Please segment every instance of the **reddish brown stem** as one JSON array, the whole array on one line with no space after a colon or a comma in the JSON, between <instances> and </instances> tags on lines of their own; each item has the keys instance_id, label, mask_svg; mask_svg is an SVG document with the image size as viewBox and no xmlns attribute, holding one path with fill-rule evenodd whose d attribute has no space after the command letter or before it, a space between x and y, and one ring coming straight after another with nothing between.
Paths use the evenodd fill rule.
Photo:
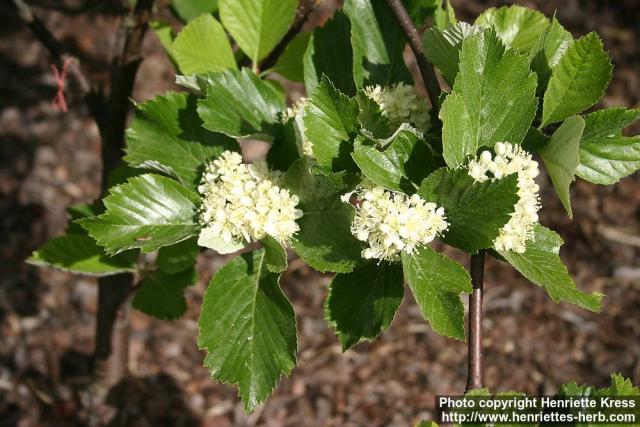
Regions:
<instances>
[{"instance_id":1,"label":"reddish brown stem","mask_svg":"<svg viewBox=\"0 0 640 427\"><path fill-rule=\"evenodd\" d=\"M469 298L469 326L468 349L468 375L466 391L483 388L482 343L482 311L485 253L482 251L477 254L471 256L471 262L470 269L473 291Z\"/></svg>"},{"instance_id":2,"label":"reddish brown stem","mask_svg":"<svg viewBox=\"0 0 640 427\"><path fill-rule=\"evenodd\" d=\"M420 34L417 30L401 0L385 0L394 13L399 24L406 36L410 46L414 54L430 101L433 108L439 109L439 98L441 91L433 66L428 61L425 55Z\"/></svg>"}]
</instances>

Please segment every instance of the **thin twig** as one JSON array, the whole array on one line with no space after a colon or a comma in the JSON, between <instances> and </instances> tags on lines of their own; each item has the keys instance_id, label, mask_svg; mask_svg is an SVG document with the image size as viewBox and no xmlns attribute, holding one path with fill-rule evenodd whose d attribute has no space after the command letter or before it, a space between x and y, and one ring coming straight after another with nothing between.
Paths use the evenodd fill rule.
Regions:
<instances>
[{"instance_id":1,"label":"thin twig","mask_svg":"<svg viewBox=\"0 0 640 427\"><path fill-rule=\"evenodd\" d=\"M482 388L483 384L482 349L482 311L483 289L485 253L481 250L479 253L471 256L470 272L472 281L473 291L469 298L469 326L468 349L468 375L466 391Z\"/></svg>"},{"instance_id":2,"label":"thin twig","mask_svg":"<svg viewBox=\"0 0 640 427\"><path fill-rule=\"evenodd\" d=\"M441 90L438 80L433 67L428 61L424 53L420 34L417 30L401 0L385 0L394 13L399 24L406 36L414 54L430 101L433 108L439 109L439 98Z\"/></svg>"}]
</instances>

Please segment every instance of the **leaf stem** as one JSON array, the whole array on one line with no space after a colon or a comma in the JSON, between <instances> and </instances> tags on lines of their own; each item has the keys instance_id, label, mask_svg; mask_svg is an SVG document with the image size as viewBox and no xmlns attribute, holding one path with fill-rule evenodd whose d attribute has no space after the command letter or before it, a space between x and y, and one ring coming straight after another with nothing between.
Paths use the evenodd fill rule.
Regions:
<instances>
[{"instance_id":1,"label":"leaf stem","mask_svg":"<svg viewBox=\"0 0 640 427\"><path fill-rule=\"evenodd\" d=\"M482 311L485 252L481 250L479 253L471 256L470 272L472 281L473 291L469 298L469 327L468 350L468 376L467 380L466 391L482 388L483 384L482 349Z\"/></svg>"},{"instance_id":2,"label":"leaf stem","mask_svg":"<svg viewBox=\"0 0 640 427\"><path fill-rule=\"evenodd\" d=\"M401 0L385 0L394 13L397 21L404 32L414 54L431 104L434 109L439 109L439 98L441 90L438 80L433 67L428 61L425 55L420 34L413 23L408 13Z\"/></svg>"}]
</instances>

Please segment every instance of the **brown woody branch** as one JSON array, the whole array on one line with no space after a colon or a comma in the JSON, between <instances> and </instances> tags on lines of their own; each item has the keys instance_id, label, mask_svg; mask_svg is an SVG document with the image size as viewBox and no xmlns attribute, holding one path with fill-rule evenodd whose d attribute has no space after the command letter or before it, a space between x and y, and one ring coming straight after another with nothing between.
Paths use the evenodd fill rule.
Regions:
<instances>
[{"instance_id":1,"label":"brown woody branch","mask_svg":"<svg viewBox=\"0 0 640 427\"><path fill-rule=\"evenodd\" d=\"M483 384L482 349L482 311L483 289L485 254L484 250L479 253L471 256L470 272L472 281L473 291L469 298L469 312L468 365L468 376L467 380L466 391L482 388Z\"/></svg>"},{"instance_id":2,"label":"brown woody branch","mask_svg":"<svg viewBox=\"0 0 640 427\"><path fill-rule=\"evenodd\" d=\"M424 53L420 34L417 30L401 0L385 0L394 13L399 24L406 36L410 46L415 56L428 96L433 108L439 109L439 98L441 91L433 66L428 61Z\"/></svg>"}]
</instances>

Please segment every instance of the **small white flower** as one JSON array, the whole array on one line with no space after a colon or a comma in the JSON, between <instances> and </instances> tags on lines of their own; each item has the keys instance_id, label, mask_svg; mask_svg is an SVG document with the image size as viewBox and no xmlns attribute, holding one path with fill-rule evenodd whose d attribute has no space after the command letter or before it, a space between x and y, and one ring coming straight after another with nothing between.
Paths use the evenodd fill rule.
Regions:
<instances>
[{"instance_id":1,"label":"small white flower","mask_svg":"<svg viewBox=\"0 0 640 427\"><path fill-rule=\"evenodd\" d=\"M362 257L366 259L372 258L391 261L398 261L401 250L411 254L417 247L425 245L434 240L434 238L448 228L443 208L439 207L434 203L427 202L415 194L410 197L403 194L387 191L381 187L361 190L355 193L357 200L355 216L351 226L351 232L358 239L368 243L369 247L362 251Z\"/></svg>"},{"instance_id":2,"label":"small white flower","mask_svg":"<svg viewBox=\"0 0 640 427\"><path fill-rule=\"evenodd\" d=\"M395 85L386 87L377 86L368 86L364 88L364 94L374 101L379 105L383 117L387 118L392 126L397 128L404 123L412 124L419 131L424 133L430 126L429 108L425 100L418 96L413 87L401 82Z\"/></svg>"},{"instance_id":3,"label":"small white flower","mask_svg":"<svg viewBox=\"0 0 640 427\"><path fill-rule=\"evenodd\" d=\"M220 157L207 164L198 190L203 199L200 215L200 220L207 235L218 235L225 244L237 244L242 242L262 239L267 234L284 244L299 230L295 220L302 216L302 211L296 208L299 199L287 190L279 188L274 182L279 176L269 171L266 163L243 164L241 155L235 152L225 151Z\"/></svg>"},{"instance_id":4,"label":"small white flower","mask_svg":"<svg viewBox=\"0 0 640 427\"><path fill-rule=\"evenodd\" d=\"M500 233L493 243L496 249L524 253L526 249L526 241L534 238L534 226L538 219L538 212L540 208L539 187L535 182L535 178L539 173L538 163L532 160L532 156L519 146L506 142L499 142L494 145L495 157L488 151L482 152L478 159L469 161L468 174L479 182L497 179L516 173L518 178L518 193L519 199L508 223L501 229Z\"/></svg>"},{"instance_id":5,"label":"small white flower","mask_svg":"<svg viewBox=\"0 0 640 427\"><path fill-rule=\"evenodd\" d=\"M305 97L301 97L283 112L281 118L282 123L285 123L292 119L295 119L295 123L298 129L301 142L301 146L299 148L300 154L307 157L312 158L314 157L312 146L312 143L304 136L304 126L302 118L303 109L309 99Z\"/></svg>"}]
</instances>

